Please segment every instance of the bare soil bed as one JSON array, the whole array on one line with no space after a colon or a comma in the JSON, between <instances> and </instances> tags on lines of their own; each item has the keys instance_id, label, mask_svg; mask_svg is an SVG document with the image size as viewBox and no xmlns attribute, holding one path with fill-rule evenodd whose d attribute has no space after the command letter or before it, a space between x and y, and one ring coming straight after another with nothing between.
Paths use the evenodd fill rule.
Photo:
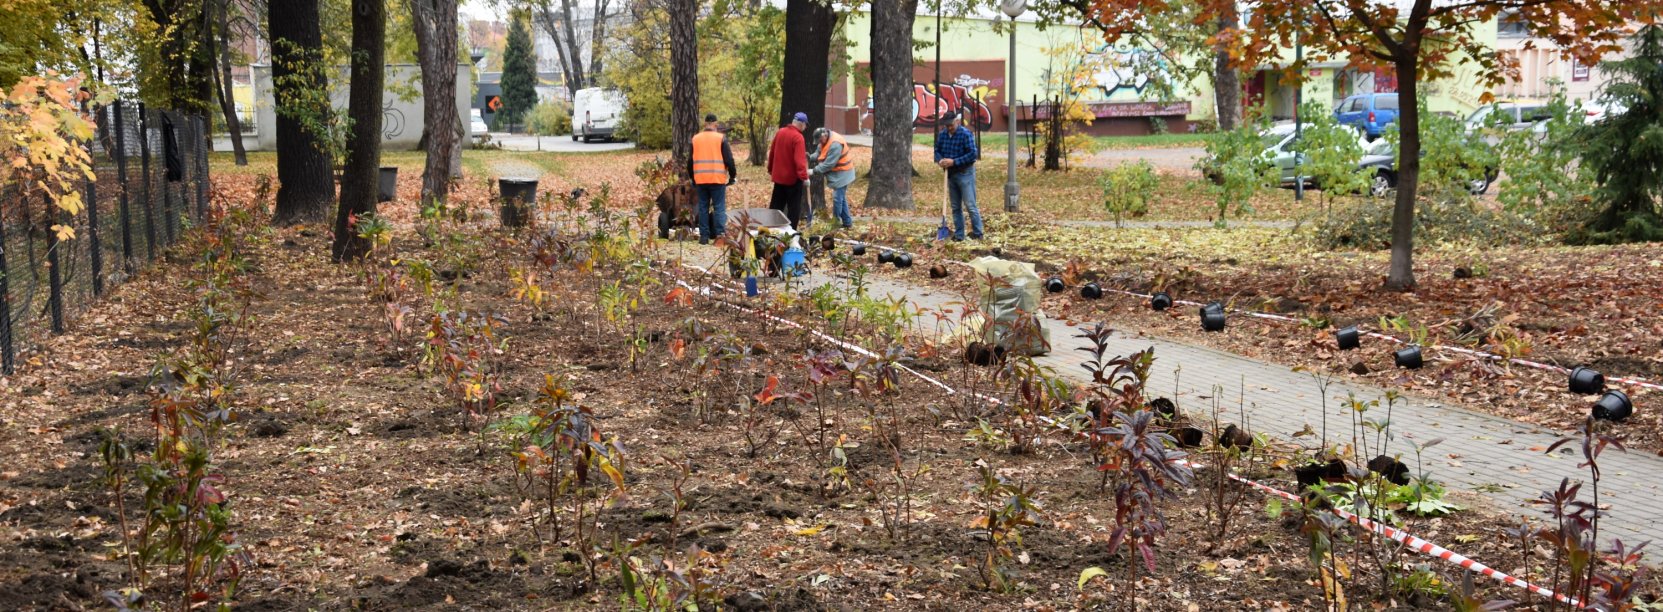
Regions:
<instances>
[{"instance_id":1,"label":"bare soil bed","mask_svg":"<svg viewBox=\"0 0 1663 612\"><path fill-rule=\"evenodd\" d=\"M618 546L635 545L631 555L645 569L695 543L708 554L676 568L700 571L708 599L736 609L792 610L1090 608L1133 610L1317 609L1323 601L1297 507L1272 516L1262 495L1247 493L1225 540L1209 555L1206 473L1162 503L1171 527L1155 546L1156 573L1130 578L1126 552L1108 553L1116 509L1081 441L1051 433L1031 454L1017 455L966 440L972 408L905 374L890 395L856 396L843 381L816 388L807 379L805 355L833 348L821 340L691 294L670 296L671 282L650 273L626 322L606 322L596 299L601 284L626 278L619 267L589 273L566 266L542 274L543 308L515 298L512 271L532 268L525 238L466 226L484 257L470 268L439 269L459 296L450 308L501 315L504 352L494 360L500 390L492 421L527 413L547 375L563 382L573 401L592 408L599 429L623 447L625 492L600 514L594 551L535 527L540 504L516 485L510 438L466 420L440 380L420 366L427 302L415 303L414 334L391 338L356 266L329 264L325 234L305 229L280 231L252 252L255 324L234 361L247 373L237 389L238 415L215 456L240 540L252 557L233 603L243 609L609 609L621 607ZM175 262L145 272L37 355L23 372L5 379L0 449L8 459L0 476L0 609L105 609L102 593L126 585L115 499L100 481L99 428L118 428L137 452L150 440L150 367L188 332L182 314L193 299L182 253ZM966 492L980 461L1035 491L1043 511L1005 561L1014 581L1005 592L980 588L977 569L990 545L974 524L985 508ZM1442 519L1407 518L1408 529L1436 541L1461 541L1464 552L1509 572L1540 572L1543 563L1502 534L1512 522L1458 497L1470 509ZM1425 570L1426 586L1382 592L1377 574L1363 562L1345 583L1348 599L1386 609L1445 610L1462 581L1459 569L1401 552L1402 574ZM885 478L893 461L863 401L899 415L900 461L909 468L928 467L911 485L912 520L891 538L878 511L886 497L870 495L861 483ZM811 404L777 402L747 429L745 411L774 375L781 391L816 391L837 410L826 431L843 443L851 489L831 482L832 455L817 449ZM925 344L917 344L906 363L948 381L988 378ZM742 354L700 377L695 356L725 342ZM403 228L394 243L403 257L448 261ZM815 326L815 312L801 301L773 306L777 314ZM1521 592L1478 578L1478 597L1520 599ZM1291 490L1289 473L1262 463L1248 473ZM1109 575L1076 588L1082 570L1097 565ZM1367 544L1348 540L1338 545L1348 562ZM130 489L124 503L132 522L143 502ZM687 468L678 517L672 492L682 471ZM584 556L596 562L598 582L590 582Z\"/></svg>"}]
</instances>

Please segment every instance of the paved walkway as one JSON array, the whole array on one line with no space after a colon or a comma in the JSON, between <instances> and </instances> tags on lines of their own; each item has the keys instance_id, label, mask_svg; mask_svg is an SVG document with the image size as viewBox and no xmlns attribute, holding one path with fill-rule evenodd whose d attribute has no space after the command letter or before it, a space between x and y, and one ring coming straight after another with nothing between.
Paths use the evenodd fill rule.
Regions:
<instances>
[{"instance_id":1,"label":"paved walkway","mask_svg":"<svg viewBox=\"0 0 1663 612\"><path fill-rule=\"evenodd\" d=\"M1215 225L1212 221L1196 220L1128 220L1120 223L1121 227L1137 229L1204 228L1211 228ZM919 224L935 226L939 223L941 217L911 216L880 216L876 217L860 216L860 220L875 218L879 222ZM1105 228L1117 227L1116 222L1109 220L1090 220L1064 219L1062 220L1046 220L1048 224L1072 227ZM1249 226L1282 229L1292 229L1295 222L1282 220L1230 220L1229 227Z\"/></svg>"},{"instance_id":2,"label":"paved walkway","mask_svg":"<svg viewBox=\"0 0 1663 612\"><path fill-rule=\"evenodd\" d=\"M1580 456L1564 450L1549 457L1541 451L1561 437L1557 432L1412 396L1396 405L1391 420L1396 440L1389 445L1390 454L1401 454L1413 470L1413 450L1406 441L1445 440L1424 455L1424 468L1450 488L1491 500L1491 508L1541 520L1544 515L1528 501L1557 486L1561 478L1585 479L1588 471L1576 468ZM1116 331L1109 346L1112 354L1127 354L1153 346L1156 360L1148 386L1151 394L1164 396L1176 389L1179 406L1195 415L1209 414L1214 385L1222 386L1226 420L1235 422L1237 398L1245 382L1248 428L1284 440L1308 426L1320 432L1322 405L1318 388L1310 375L1225 352L1141 335L1138 330L1108 321ZM1650 453L1610 450L1601 457L1602 477L1601 503L1611 505L1601 529L1602 547L1613 537L1632 544L1643 541L1663 542L1663 504L1657 501L1663 492L1663 459ZM1049 317L1042 322L1049 331L1054 351L1036 360L1075 380L1089 380L1081 367L1088 341L1075 336L1090 323L1072 327ZM1350 441L1350 414L1342 403L1350 393L1364 400L1380 399L1382 406L1366 415L1372 419L1385 419L1384 389L1337 380L1328 389L1328 428L1330 441ZM868 278L869 290L876 297L903 298L924 309L940 309L960 297L879 278ZM1250 334L1265 323L1232 318L1225 333ZM812 274L806 284L842 283L842 279L826 274ZM920 323L920 329L934 329L932 318ZM1299 439L1314 447L1314 438Z\"/></svg>"}]
</instances>

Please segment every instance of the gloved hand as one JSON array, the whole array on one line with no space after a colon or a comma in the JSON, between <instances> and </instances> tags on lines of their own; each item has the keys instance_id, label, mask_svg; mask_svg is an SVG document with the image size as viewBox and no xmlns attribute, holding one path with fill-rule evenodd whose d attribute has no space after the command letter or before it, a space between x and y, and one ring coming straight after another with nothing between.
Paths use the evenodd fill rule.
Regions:
<instances>
[{"instance_id":1,"label":"gloved hand","mask_svg":"<svg viewBox=\"0 0 1663 612\"><path fill-rule=\"evenodd\" d=\"M730 186L734 185L736 181L736 177L734 177L730 175L730 177L725 185Z\"/></svg>"}]
</instances>

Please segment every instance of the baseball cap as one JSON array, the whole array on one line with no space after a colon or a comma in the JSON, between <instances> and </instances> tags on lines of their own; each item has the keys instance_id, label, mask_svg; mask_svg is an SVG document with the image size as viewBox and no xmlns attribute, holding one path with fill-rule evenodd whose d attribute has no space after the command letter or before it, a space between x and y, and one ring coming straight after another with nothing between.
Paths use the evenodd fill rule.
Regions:
<instances>
[{"instance_id":1,"label":"baseball cap","mask_svg":"<svg viewBox=\"0 0 1663 612\"><path fill-rule=\"evenodd\" d=\"M793 115L793 121L800 122L806 124L808 123L808 116L802 112L798 112Z\"/></svg>"},{"instance_id":2,"label":"baseball cap","mask_svg":"<svg viewBox=\"0 0 1663 612\"><path fill-rule=\"evenodd\" d=\"M712 114L708 114L704 117L705 123L713 123L718 121L717 115Z\"/></svg>"}]
</instances>

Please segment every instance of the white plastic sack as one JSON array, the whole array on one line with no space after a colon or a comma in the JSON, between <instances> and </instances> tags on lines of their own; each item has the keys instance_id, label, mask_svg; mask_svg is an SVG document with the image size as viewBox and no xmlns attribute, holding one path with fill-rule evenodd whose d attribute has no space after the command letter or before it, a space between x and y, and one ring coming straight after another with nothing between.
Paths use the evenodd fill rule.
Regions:
<instances>
[{"instance_id":1,"label":"white plastic sack","mask_svg":"<svg viewBox=\"0 0 1663 612\"><path fill-rule=\"evenodd\" d=\"M1044 315L1040 308L1040 299L1043 292L1042 283L1032 263L1005 260L990 256L985 256L972 261L968 264L987 285L978 304L987 321L981 334L984 342L1003 346L1011 353L1023 355L1042 355L1050 351L1049 334L1040 323Z\"/></svg>"}]
</instances>

